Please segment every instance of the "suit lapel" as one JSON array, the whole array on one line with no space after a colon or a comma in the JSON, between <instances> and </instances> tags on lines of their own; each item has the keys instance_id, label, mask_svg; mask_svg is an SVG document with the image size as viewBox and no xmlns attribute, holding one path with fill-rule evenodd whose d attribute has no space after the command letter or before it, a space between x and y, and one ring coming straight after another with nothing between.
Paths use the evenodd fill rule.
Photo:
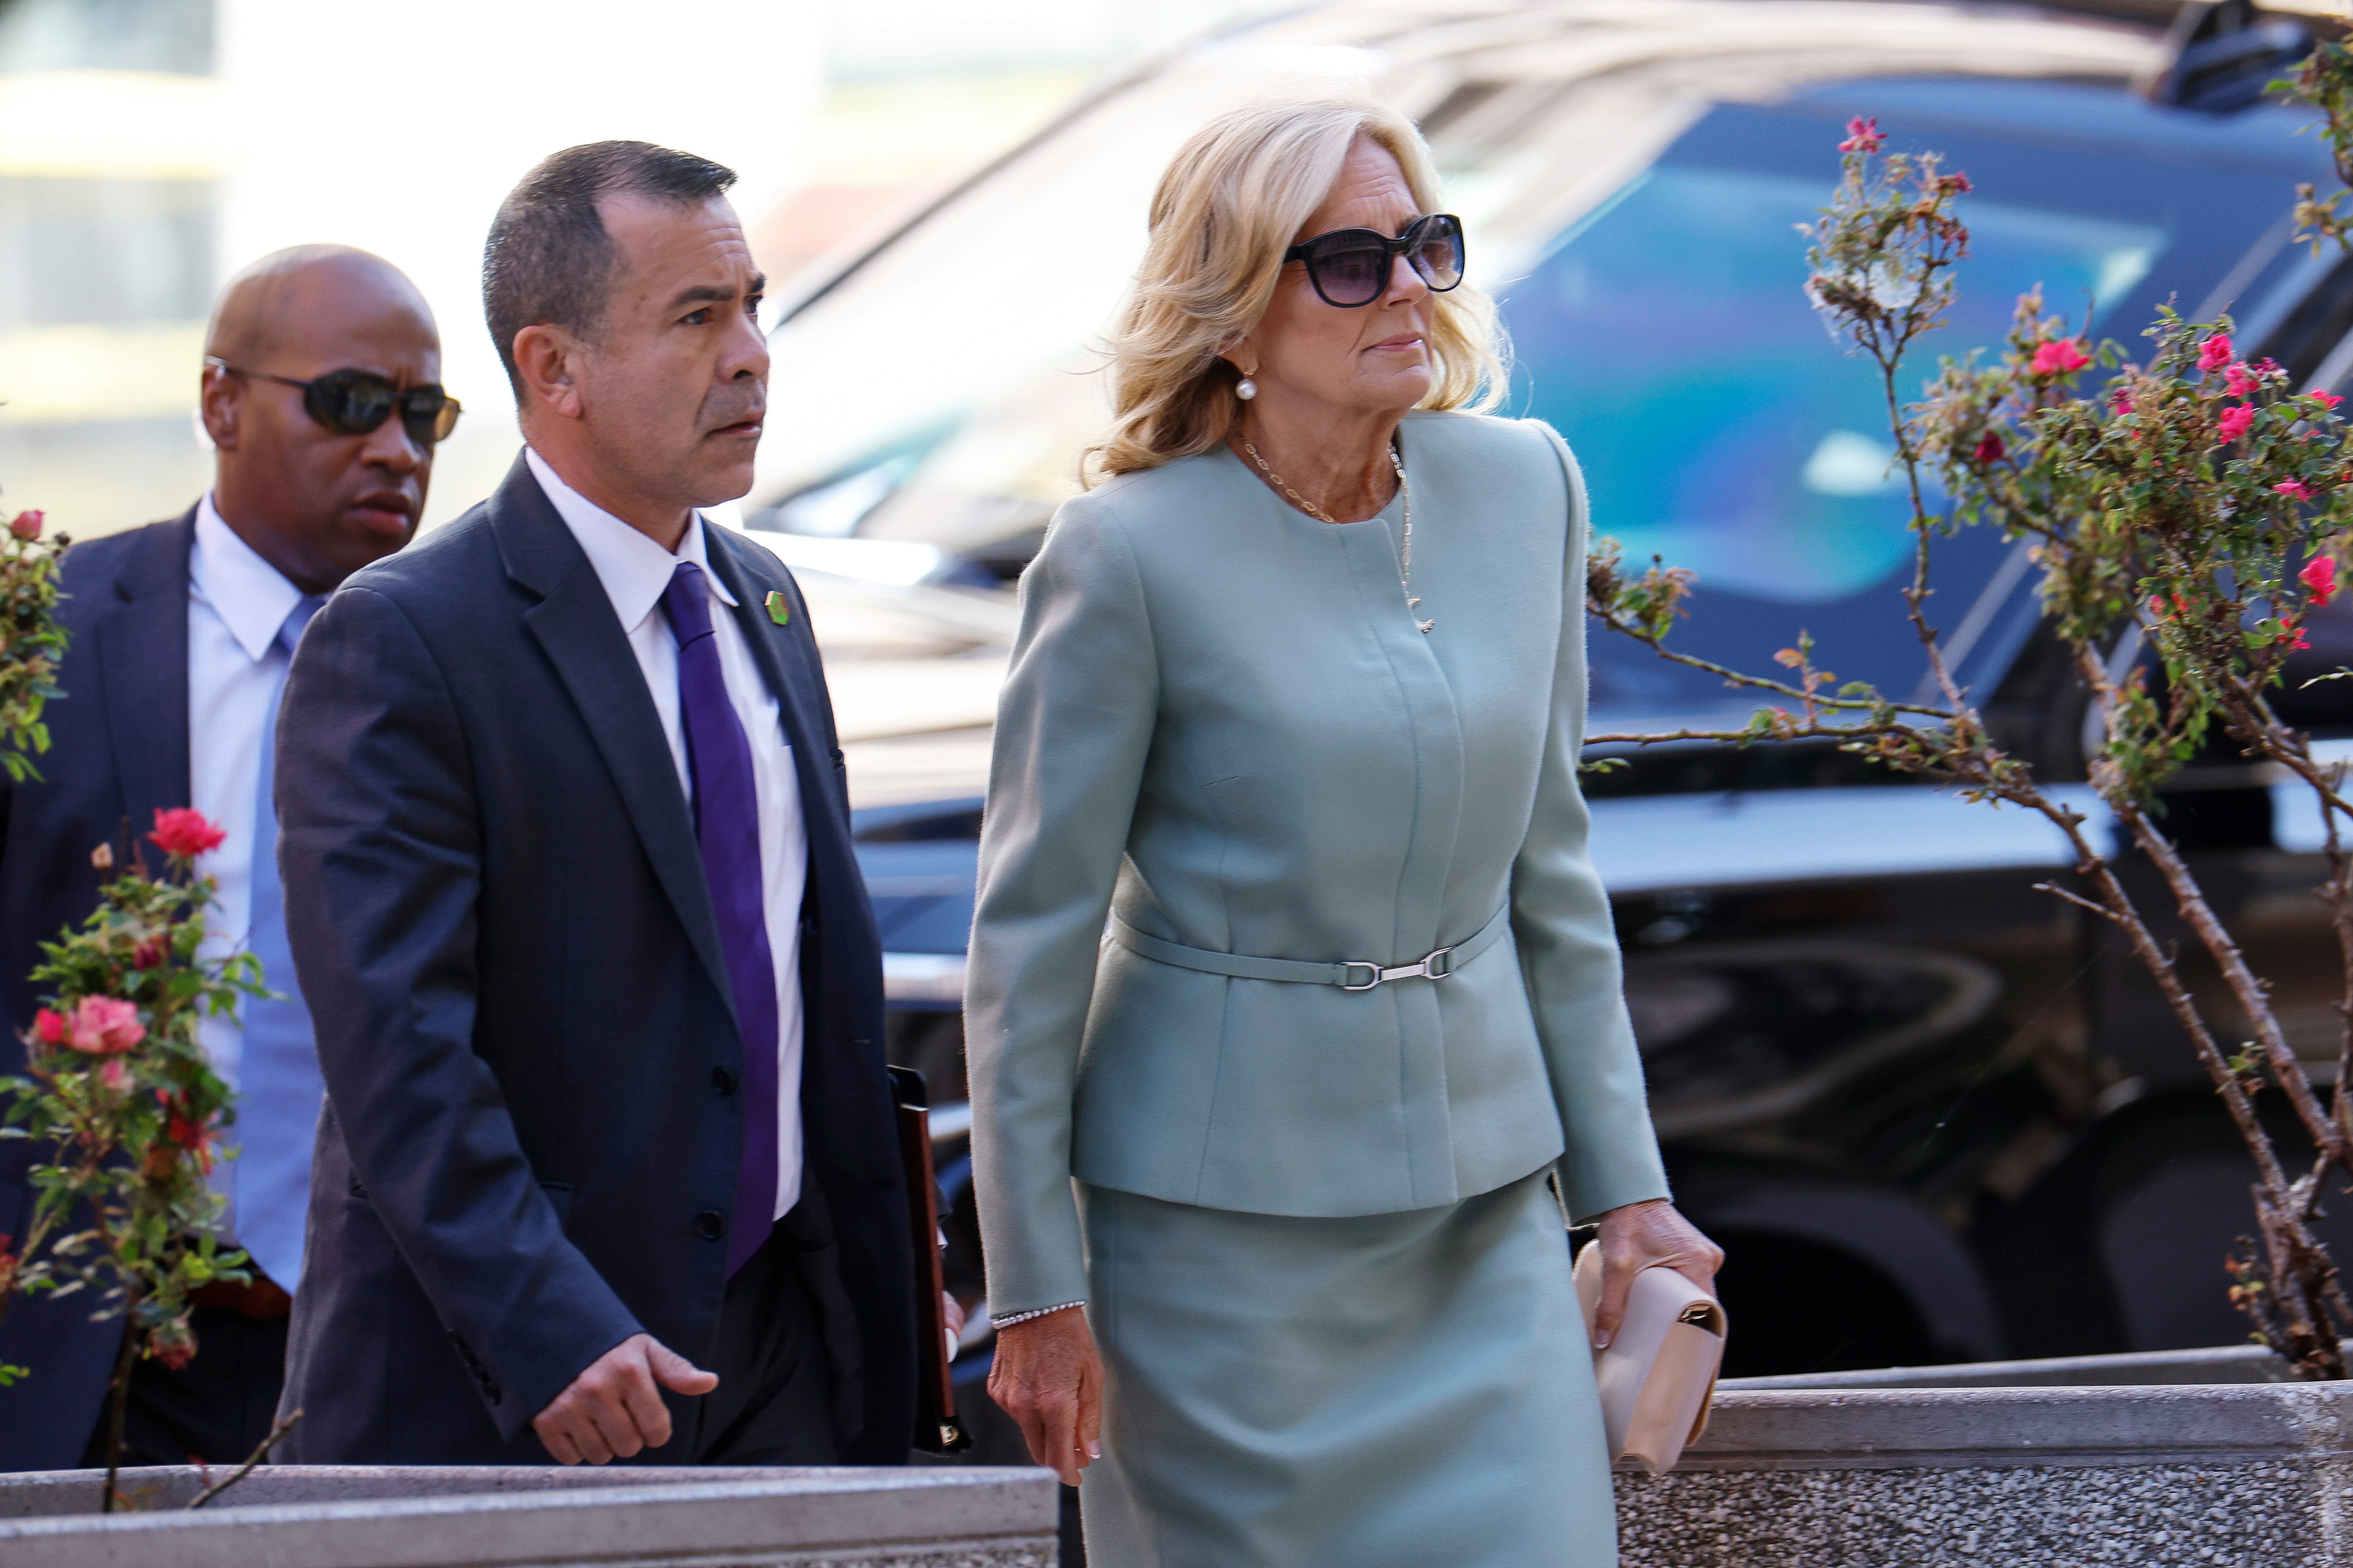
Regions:
<instances>
[{"instance_id":1,"label":"suit lapel","mask_svg":"<svg viewBox=\"0 0 2353 1568\"><path fill-rule=\"evenodd\" d=\"M492 526L512 578L543 597L522 618L565 683L582 721L606 763L652 868L715 987L733 1014L733 1000L687 800L645 679L599 578L520 458L493 500Z\"/></svg>"},{"instance_id":2,"label":"suit lapel","mask_svg":"<svg viewBox=\"0 0 2353 1568\"><path fill-rule=\"evenodd\" d=\"M755 547L744 545L721 528L705 523L707 560L736 602L732 611L771 691L776 696L787 740L793 748L804 816L822 815L828 825L847 831L846 806L836 788L830 715L824 708L828 698L805 608L794 582L779 564L772 570L755 558ZM793 616L787 628L774 624L764 604L771 590L784 592ZM812 832L812 849L826 836Z\"/></svg>"},{"instance_id":3,"label":"suit lapel","mask_svg":"<svg viewBox=\"0 0 2353 1568\"><path fill-rule=\"evenodd\" d=\"M158 809L186 805L191 799L188 679L190 558L195 531L195 508L179 520L147 532L137 552L118 575L113 588L119 602L97 626L98 662L132 848L142 842Z\"/></svg>"}]
</instances>

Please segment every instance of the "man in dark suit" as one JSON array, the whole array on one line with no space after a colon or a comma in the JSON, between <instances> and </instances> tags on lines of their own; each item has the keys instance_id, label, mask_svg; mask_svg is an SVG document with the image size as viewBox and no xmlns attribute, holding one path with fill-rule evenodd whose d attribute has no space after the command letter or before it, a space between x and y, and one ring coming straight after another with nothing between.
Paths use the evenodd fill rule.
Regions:
<instances>
[{"instance_id":1,"label":"man in dark suit","mask_svg":"<svg viewBox=\"0 0 2353 1568\"><path fill-rule=\"evenodd\" d=\"M527 448L493 498L403 555L353 577L308 630L279 731L283 866L301 982L318 1012L328 1097L313 1176L308 1282L296 1311L285 1403L306 1412L280 1456L305 1462L902 1463L913 1427L915 1344L911 1255L883 1052L879 942L850 842L843 774L818 651L796 584L776 558L696 513L750 489L769 361L754 316L762 287L715 163L639 142L602 142L554 154L502 204L485 254L485 312L516 390Z\"/></svg>"},{"instance_id":2,"label":"man in dark suit","mask_svg":"<svg viewBox=\"0 0 2353 1568\"><path fill-rule=\"evenodd\" d=\"M63 560L61 616L70 635L40 779L0 789L0 994L6 1023L0 1075L22 1068L22 1034L37 1007L37 944L90 915L99 898L93 847L143 840L158 808L195 805L228 832L203 866L219 884L206 952L250 946L277 995L199 1026L212 1065L240 1092L235 1160L216 1166L214 1184L228 1199L227 1228L255 1259L252 1283L206 1287L194 1308L198 1354L178 1372L149 1360L134 1368L124 1433L131 1463L240 1462L269 1433L282 1376L290 1295L297 1288L320 1089L308 1016L294 983L271 847L276 830L264 788L268 737L296 636L319 599L356 569L403 546L417 526L437 441L457 411L438 387L439 346L430 310L405 275L375 257L339 247L305 247L263 258L226 287L208 329L201 412L216 456L213 488L179 519L77 544ZM65 1468L106 1455L97 1416L124 1323L90 1321L93 1295L16 1300L0 1332L0 1362L27 1365L29 1376L0 1393L0 1469ZM26 1142L0 1142L0 1234L22 1235L33 1202L26 1171L45 1156Z\"/></svg>"}]
</instances>

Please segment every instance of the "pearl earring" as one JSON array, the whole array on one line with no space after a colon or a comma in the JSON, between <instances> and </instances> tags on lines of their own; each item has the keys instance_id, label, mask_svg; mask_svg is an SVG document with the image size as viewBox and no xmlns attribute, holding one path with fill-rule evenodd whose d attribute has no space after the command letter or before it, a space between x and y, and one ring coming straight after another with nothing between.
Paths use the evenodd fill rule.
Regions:
<instances>
[{"instance_id":1,"label":"pearl earring","mask_svg":"<svg viewBox=\"0 0 2353 1568\"><path fill-rule=\"evenodd\" d=\"M1234 389L1237 396L1245 401L1254 399L1258 392L1254 380L1246 376L1240 380Z\"/></svg>"}]
</instances>

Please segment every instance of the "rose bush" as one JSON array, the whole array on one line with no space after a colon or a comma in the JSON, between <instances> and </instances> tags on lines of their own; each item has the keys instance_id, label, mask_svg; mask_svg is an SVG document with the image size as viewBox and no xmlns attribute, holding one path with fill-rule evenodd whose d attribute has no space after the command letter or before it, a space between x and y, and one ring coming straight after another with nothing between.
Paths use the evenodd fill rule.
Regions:
<instances>
[{"instance_id":1,"label":"rose bush","mask_svg":"<svg viewBox=\"0 0 2353 1568\"><path fill-rule=\"evenodd\" d=\"M1931 677L1933 700L1898 702L1859 682L1835 687L1805 635L1778 657L1790 677L1758 676L1694 658L1667 646L1694 577L1660 561L1631 574L1612 541L1597 541L1589 561L1588 608L1606 624L1674 659L1782 699L1736 731L1589 736L1591 743L1826 738L1893 769L1956 786L1968 798L2038 811L2063 832L2075 858L2075 883L2042 885L2105 921L2132 948L2189 1038L2255 1163L2255 1231L2229 1262L2231 1295L2266 1342L2309 1377L2343 1378L2353 1311L2332 1258L2311 1228L2331 1173L2353 1175L2353 820L2343 766L2316 761L2306 736L2280 721L2271 701L2291 653L2307 647L2306 617L2336 595L2337 565L2353 549L2353 448L2331 393L2295 393L2279 365L2239 355L2227 321L2196 324L2162 311L2143 363L2044 313L2039 292L2020 299L2008 344L1994 363L1947 361L1915 405L1899 398L1896 374L1919 336L1941 324L1969 237L1952 207L1969 183L1929 156L1883 155L1875 122L1855 121L1844 142L1841 185L1810 233L1809 294L1838 339L1875 364L1910 503L1915 564L1903 594ZM2007 752L1953 676L1928 614L1930 555L1937 537L1965 526L1992 527L2030 552L2047 623L2064 645L2097 721L2085 771L2126 846L2158 871L2167 899L2212 961L2253 1038L2225 1047L2085 817L2043 790L2023 761ZM2330 910L2342 958L2344 1025L2335 1090L2325 1104L2288 1043L2268 995L2162 826L2158 790L2218 735L2246 757L2275 765L2316 793L2327 827L2327 877L2316 890ZM2316 1154L2295 1173L2257 1115L2256 1096L2270 1091L2288 1103ZM2106 384L2088 393L2077 384L2095 369Z\"/></svg>"},{"instance_id":2,"label":"rose bush","mask_svg":"<svg viewBox=\"0 0 2353 1568\"><path fill-rule=\"evenodd\" d=\"M22 1248L0 1237L0 1312L13 1289L64 1297L90 1292L101 1314L124 1313L130 1320L111 1385L109 1433L119 1455L124 1393L134 1360L147 1355L182 1367L197 1348L189 1321L191 1294L216 1280L247 1280L244 1254L222 1248L216 1238L224 1202L206 1184L231 1112L231 1096L195 1039L200 1019L232 1010L240 995L259 994L258 965L250 954L199 958L215 884L195 865L226 837L196 811L159 810L148 840L164 855L164 871L150 876L142 853L127 853L127 868L102 887L100 907L81 927L42 947L46 960L32 977L52 990L27 1036L26 1074L0 1083L9 1101L0 1135L34 1139L46 1156L30 1173L37 1198ZM102 871L115 869L115 852L103 846L93 856ZM114 1468L111 1463L103 1507L115 1506ZM37 1369L9 1368L0 1377L37 1375Z\"/></svg>"},{"instance_id":3,"label":"rose bush","mask_svg":"<svg viewBox=\"0 0 2353 1568\"><path fill-rule=\"evenodd\" d=\"M58 559L69 542L62 536L45 541L43 513L27 510L16 514L0 546L0 763L16 780L37 775L33 758L47 751L50 740L40 717L47 700L58 693L55 677L67 637L55 620Z\"/></svg>"}]
</instances>

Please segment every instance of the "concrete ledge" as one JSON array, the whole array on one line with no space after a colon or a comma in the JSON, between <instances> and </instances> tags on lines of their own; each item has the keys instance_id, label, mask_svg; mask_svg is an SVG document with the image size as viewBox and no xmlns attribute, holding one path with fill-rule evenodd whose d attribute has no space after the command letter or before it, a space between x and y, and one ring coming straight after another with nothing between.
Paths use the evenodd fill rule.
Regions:
<instances>
[{"instance_id":1,"label":"concrete ledge","mask_svg":"<svg viewBox=\"0 0 2353 1568\"><path fill-rule=\"evenodd\" d=\"M1053 1568L1059 1498L1051 1473L1030 1468L857 1468L733 1470L267 1467L201 1512L184 1511L202 1479L189 1468L128 1470L125 1485L154 1511L97 1517L95 1471L1 1478L0 1559L13 1568L249 1568L258 1562L315 1568L483 1568L509 1564L826 1564L835 1568Z\"/></svg>"},{"instance_id":2,"label":"concrete ledge","mask_svg":"<svg viewBox=\"0 0 2353 1568\"><path fill-rule=\"evenodd\" d=\"M1823 1389L1959 1388L2035 1386L2090 1386L2285 1383L2298 1381L2289 1362L2261 1345L2246 1344L2214 1348L1894 1368L1725 1380L1720 1386L1725 1392Z\"/></svg>"},{"instance_id":3,"label":"concrete ledge","mask_svg":"<svg viewBox=\"0 0 2353 1568\"><path fill-rule=\"evenodd\" d=\"M1707 1434L1685 1454L1679 1469L1868 1468L1927 1466L2115 1465L2353 1455L2353 1384L2292 1384L2200 1386L1732 1392L1718 1394Z\"/></svg>"}]
</instances>

